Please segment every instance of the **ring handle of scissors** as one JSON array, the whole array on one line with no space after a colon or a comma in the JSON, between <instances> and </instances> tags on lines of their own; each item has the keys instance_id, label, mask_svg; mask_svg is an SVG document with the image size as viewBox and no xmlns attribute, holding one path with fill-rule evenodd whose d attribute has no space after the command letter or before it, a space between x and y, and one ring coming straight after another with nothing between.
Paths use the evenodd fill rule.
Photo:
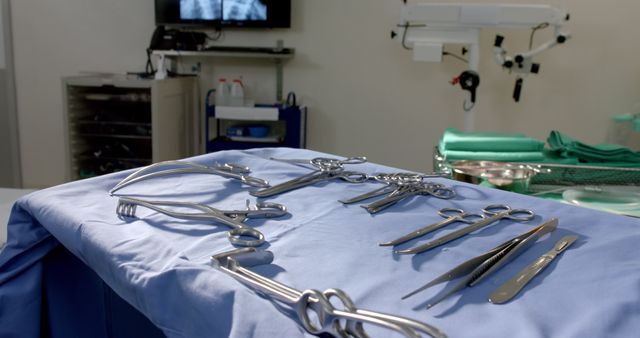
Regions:
<instances>
[{"instance_id":1,"label":"ring handle of scissors","mask_svg":"<svg viewBox=\"0 0 640 338\"><path fill-rule=\"evenodd\" d=\"M532 219L535 215L533 211L526 209L512 209L506 217L506 218L517 221L527 221ZM521 215L522 216L517 216L517 215Z\"/></svg>"},{"instance_id":2,"label":"ring handle of scissors","mask_svg":"<svg viewBox=\"0 0 640 338\"><path fill-rule=\"evenodd\" d=\"M457 196L456 191L448 187L442 187L436 186L434 187L428 187L426 190L429 194L438 198L445 199L449 199L453 198Z\"/></svg>"},{"instance_id":3,"label":"ring handle of scissors","mask_svg":"<svg viewBox=\"0 0 640 338\"><path fill-rule=\"evenodd\" d=\"M360 157L349 157L344 160L341 161L343 165L344 164L360 164L365 163L368 161L366 157L362 156L358 156Z\"/></svg>"},{"instance_id":4,"label":"ring handle of scissors","mask_svg":"<svg viewBox=\"0 0 640 338\"><path fill-rule=\"evenodd\" d=\"M335 176L341 179L350 183L361 183L365 182L370 178L367 174L359 172L349 171L342 171L342 172Z\"/></svg>"},{"instance_id":5,"label":"ring handle of scissors","mask_svg":"<svg viewBox=\"0 0 640 338\"><path fill-rule=\"evenodd\" d=\"M513 209L507 205L501 204L494 204L486 207L482 210L485 214L491 216L495 216L502 213L502 218L505 218L518 221L527 221L532 219L535 215L533 211L525 209ZM519 214L524 216L516 216Z\"/></svg>"},{"instance_id":6,"label":"ring handle of scissors","mask_svg":"<svg viewBox=\"0 0 640 338\"><path fill-rule=\"evenodd\" d=\"M446 207L439 210L438 213L441 217L446 218L459 217L465 213L463 209L457 208L452 208Z\"/></svg>"},{"instance_id":7,"label":"ring handle of scissors","mask_svg":"<svg viewBox=\"0 0 640 338\"><path fill-rule=\"evenodd\" d=\"M460 222L468 223L469 224L474 223L480 220L485 218L485 216L481 214L473 213L468 213L461 209L457 208L443 208L438 211L438 214L444 218L456 218Z\"/></svg>"},{"instance_id":8,"label":"ring handle of scissors","mask_svg":"<svg viewBox=\"0 0 640 338\"><path fill-rule=\"evenodd\" d=\"M234 228L228 231L228 239L231 244L238 246L251 247L255 247L259 246L264 243L265 239L264 235L259 231L253 228L244 226ZM255 239L245 239L242 237L250 237Z\"/></svg>"}]
</instances>

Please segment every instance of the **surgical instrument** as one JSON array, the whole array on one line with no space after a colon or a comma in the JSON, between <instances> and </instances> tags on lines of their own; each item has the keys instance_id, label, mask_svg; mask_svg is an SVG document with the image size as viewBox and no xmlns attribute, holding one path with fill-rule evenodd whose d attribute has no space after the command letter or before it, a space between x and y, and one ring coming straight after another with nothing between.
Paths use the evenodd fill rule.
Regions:
<instances>
[{"instance_id":1,"label":"surgical instrument","mask_svg":"<svg viewBox=\"0 0 640 338\"><path fill-rule=\"evenodd\" d=\"M364 173L351 171L345 171L343 165L346 164L357 164L366 162L366 158L360 157L355 157L342 160L327 158L315 158L310 160L292 159L272 159L275 160L297 164L309 164L316 168L313 172L262 190L255 191L251 191L250 194L257 197L267 197L282 193L320 182L336 179L340 179L352 183L362 183L368 180L368 175Z\"/></svg>"},{"instance_id":2,"label":"surgical instrument","mask_svg":"<svg viewBox=\"0 0 640 338\"><path fill-rule=\"evenodd\" d=\"M444 244L454 240L491 224L502 219L508 219L516 221L527 221L532 219L535 215L532 210L522 209L513 209L507 205L499 204L489 205L482 210L484 214L489 216L468 226L455 231L429 242L409 249L393 251L397 254L415 254L423 252ZM524 216L515 216L521 214Z\"/></svg>"},{"instance_id":3,"label":"surgical instrument","mask_svg":"<svg viewBox=\"0 0 640 338\"><path fill-rule=\"evenodd\" d=\"M274 256L268 251L258 251L254 248L242 248L211 256L211 259L214 267L253 289L256 292L266 295L287 305L294 311L305 330L311 334L318 335L328 334L334 337L369 337L365 330L364 325L374 325L397 332L406 337L421 337L420 332L425 333L432 337L444 338L447 336L436 328L424 323L403 317L366 310L358 309L348 295L342 290L333 288L322 292L312 289L300 291L255 273L241 266L238 260L241 256L256 253L269 253L269 264ZM344 305L344 309L336 309L330 300L335 297ZM315 312L315 317L309 314Z\"/></svg>"},{"instance_id":4,"label":"surgical instrument","mask_svg":"<svg viewBox=\"0 0 640 338\"><path fill-rule=\"evenodd\" d=\"M500 304L507 302L515 296L530 281L550 264L555 258L558 255L570 246L578 237L574 235L564 237L555 244L553 249L536 259L535 261L518 273L511 279L500 286L490 295L489 300L491 303Z\"/></svg>"},{"instance_id":5,"label":"surgical instrument","mask_svg":"<svg viewBox=\"0 0 640 338\"><path fill-rule=\"evenodd\" d=\"M543 27L552 26L554 30L553 37L536 47L530 46L528 50L509 55L503 45L503 37L499 36L494 40L493 55L496 62L503 68L516 75L520 85L525 75L538 73L539 65L532 58L553 47L564 43L572 36L562 30L569 17L567 12L548 5L530 4L510 4L426 3L408 4L405 0L401 10L401 19L398 25L399 32L392 32L391 38L401 41L402 48L412 50L414 62L442 62L444 55L452 55L444 50L447 44L463 44L464 60L467 64L465 71L457 78L463 89L469 91L468 98L463 102L464 116L464 131L473 131L475 123L474 95L482 77L478 74L480 66L481 30L487 28L493 29L504 28L533 29L532 33ZM514 100L519 96L514 95Z\"/></svg>"},{"instance_id":6,"label":"surgical instrument","mask_svg":"<svg viewBox=\"0 0 640 338\"><path fill-rule=\"evenodd\" d=\"M239 180L248 185L259 187L268 187L269 183L264 180L247 175L250 171L248 167L241 166L234 164L226 164L209 166L191 162L181 161L162 161L142 168L129 175L112 188L109 192L112 196L118 190L137 182L155 177L186 173L202 173L219 175L227 178L231 178Z\"/></svg>"},{"instance_id":7,"label":"surgical instrument","mask_svg":"<svg viewBox=\"0 0 640 338\"><path fill-rule=\"evenodd\" d=\"M437 230L445 226L453 223L460 222L471 224L486 217L482 214L472 213L468 213L461 209L453 208L443 208L438 211L438 214L444 218L444 220L419 229L401 237L391 241L378 244L381 246L395 246Z\"/></svg>"},{"instance_id":8,"label":"surgical instrument","mask_svg":"<svg viewBox=\"0 0 640 338\"><path fill-rule=\"evenodd\" d=\"M428 303L427 309L432 307L449 296L468 286L470 287L474 286L493 272L499 269L529 248L542 236L556 229L558 222L558 218L554 218L536 227L525 233L503 243L486 253L468 260L419 288L402 297L402 300L412 296L425 289L443 282L450 281L461 276L464 278L452 287L444 290L437 296Z\"/></svg>"},{"instance_id":9,"label":"surgical instrument","mask_svg":"<svg viewBox=\"0 0 640 338\"><path fill-rule=\"evenodd\" d=\"M286 163L306 165L311 165L318 168L337 168L341 167L345 164L359 164L368 162L366 157L349 157L343 160L333 158L319 157L311 159L292 159L274 158L272 157L269 159Z\"/></svg>"},{"instance_id":10,"label":"surgical instrument","mask_svg":"<svg viewBox=\"0 0 640 338\"><path fill-rule=\"evenodd\" d=\"M432 174L428 175L403 172L398 173L382 173L369 176L369 179L378 182L385 183L386 185L382 187L366 193L344 200L340 200L338 201L344 204L350 204L355 203L382 195L391 193L399 188L399 186L404 186L412 184L418 184L422 182L423 178L430 177L441 176L437 174Z\"/></svg>"},{"instance_id":11,"label":"surgical instrument","mask_svg":"<svg viewBox=\"0 0 640 338\"><path fill-rule=\"evenodd\" d=\"M383 198L370 204L361 206L371 214L379 212L387 208L401 200L414 195L432 196L443 199L450 199L456 196L455 190L442 184L429 182L419 182L421 183L402 185L395 190Z\"/></svg>"},{"instance_id":12,"label":"surgical instrument","mask_svg":"<svg viewBox=\"0 0 640 338\"><path fill-rule=\"evenodd\" d=\"M175 218L210 222L221 223L232 228L228 233L228 239L233 245L242 246L260 246L265 240L264 236L261 232L242 223L246 218L267 218L278 217L288 214L287 210L285 206L277 203L267 202L260 202L251 208L247 199L247 210L220 210L204 204L187 202L165 201L149 201L128 197L120 197L117 205L116 212L119 216L130 217L135 217L135 214L137 206L142 206ZM195 209L201 212L184 212L162 208L166 206L187 209ZM243 239L242 236L254 238L253 240Z\"/></svg>"}]
</instances>

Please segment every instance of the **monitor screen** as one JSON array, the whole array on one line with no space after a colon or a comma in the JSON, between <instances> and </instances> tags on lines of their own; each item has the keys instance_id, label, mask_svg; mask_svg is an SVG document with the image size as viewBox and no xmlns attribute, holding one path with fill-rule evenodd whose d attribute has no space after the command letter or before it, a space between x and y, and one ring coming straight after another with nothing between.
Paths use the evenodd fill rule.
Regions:
<instances>
[{"instance_id":1,"label":"monitor screen","mask_svg":"<svg viewBox=\"0 0 640 338\"><path fill-rule=\"evenodd\" d=\"M224 27L254 27L285 28L290 27L290 0L155 0L156 25L181 26Z\"/></svg>"}]
</instances>

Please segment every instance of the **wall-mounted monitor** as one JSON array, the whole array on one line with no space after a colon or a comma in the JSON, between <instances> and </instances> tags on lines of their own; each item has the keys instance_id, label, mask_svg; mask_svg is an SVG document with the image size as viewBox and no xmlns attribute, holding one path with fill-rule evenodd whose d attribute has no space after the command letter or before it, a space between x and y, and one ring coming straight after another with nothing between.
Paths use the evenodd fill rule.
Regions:
<instances>
[{"instance_id":1,"label":"wall-mounted monitor","mask_svg":"<svg viewBox=\"0 0 640 338\"><path fill-rule=\"evenodd\" d=\"M291 0L155 0L155 13L156 25L184 27L210 27L214 28L229 27L251 27L274 28L290 28Z\"/></svg>"}]
</instances>

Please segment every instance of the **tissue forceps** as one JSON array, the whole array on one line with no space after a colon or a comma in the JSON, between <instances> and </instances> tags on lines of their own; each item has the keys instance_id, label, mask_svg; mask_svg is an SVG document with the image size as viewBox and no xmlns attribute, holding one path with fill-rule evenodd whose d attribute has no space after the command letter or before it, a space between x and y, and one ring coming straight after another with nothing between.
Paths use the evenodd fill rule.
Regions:
<instances>
[{"instance_id":1,"label":"tissue forceps","mask_svg":"<svg viewBox=\"0 0 640 338\"><path fill-rule=\"evenodd\" d=\"M421 337L420 332L436 338L446 338L446 335L433 326L408 318L366 310L358 309L348 295L342 290L333 288L322 292L312 289L300 291L268 278L264 277L241 266L235 257L243 258L240 256L259 252L254 248L243 248L211 256L214 267L220 270L259 293L269 296L287 305L296 312L297 317L306 331L315 335L329 334L334 337L369 337L365 330L364 324L370 324L382 327L400 333L406 337L417 338ZM343 305L345 309L336 309L330 300L336 297ZM270 254L268 265L274 256L268 251L262 251ZM313 319L308 313L313 312L317 315Z\"/></svg>"},{"instance_id":2,"label":"tissue forceps","mask_svg":"<svg viewBox=\"0 0 640 338\"><path fill-rule=\"evenodd\" d=\"M539 238L548 233L553 231L557 228L558 220L556 217L523 234L501 244L486 253L468 260L459 265L417 289L402 297L402 300L412 296L425 289L443 282L450 281L461 276L465 276L461 281L448 290L445 290L427 305L427 309L432 307L449 296L468 286L470 287L474 286L493 272L499 269L532 246Z\"/></svg>"},{"instance_id":3,"label":"tissue forceps","mask_svg":"<svg viewBox=\"0 0 640 338\"><path fill-rule=\"evenodd\" d=\"M276 160L291 163L311 164L317 169L312 172L304 175L265 189L256 191L251 191L250 194L257 197L266 197L271 196L314 184L318 182L339 179L352 183L361 183L368 180L368 175L364 173L344 170L343 164L356 164L365 162L367 158L356 157L342 160L323 158L317 158L309 160L305 160L293 159L289 160L283 159L274 159Z\"/></svg>"},{"instance_id":4,"label":"tissue forceps","mask_svg":"<svg viewBox=\"0 0 640 338\"><path fill-rule=\"evenodd\" d=\"M170 201L149 201L128 197L120 197L117 205L116 212L119 216L134 217L137 206L142 206L172 217L182 219L221 223L232 228L228 233L228 239L233 245L242 246L259 246L265 241L265 237L261 232L242 223L246 218L269 218L282 216L288 213L285 206L277 203L267 202L258 202L254 208L249 206L249 201L247 200L247 210L220 210L204 204L197 203ZM194 209L200 212L183 212L167 209L162 207L172 207ZM254 238L254 240L242 239L242 236Z\"/></svg>"},{"instance_id":5,"label":"tissue forceps","mask_svg":"<svg viewBox=\"0 0 640 338\"><path fill-rule=\"evenodd\" d=\"M489 225L504 218L519 221L527 221L532 219L535 215L532 210L522 209L515 209L503 204L496 204L494 205L489 205L482 210L484 214L489 216L470 225L438 238L422 245L417 246L413 248L402 250L397 250L393 253L400 254L415 254L423 252L444 244ZM524 216L516 216L519 214Z\"/></svg>"},{"instance_id":6,"label":"tissue forceps","mask_svg":"<svg viewBox=\"0 0 640 338\"><path fill-rule=\"evenodd\" d=\"M112 188L109 192L112 196L118 190L124 187L146 179L150 179L155 177L186 173L202 173L219 175L228 178L237 179L248 185L260 187L268 187L269 185L267 181L247 175L250 171L248 167L241 166L234 164L228 164L208 166L186 161L163 161L142 168L129 175ZM163 167L169 167L166 169L159 169Z\"/></svg>"},{"instance_id":7,"label":"tissue forceps","mask_svg":"<svg viewBox=\"0 0 640 338\"><path fill-rule=\"evenodd\" d=\"M471 224L486 217L484 215L475 213L468 213L461 209L453 208L443 208L438 211L438 214L445 219L444 220L427 226L396 239L388 242L380 243L379 246L395 246L437 230L443 227L456 222L462 222Z\"/></svg>"}]
</instances>

